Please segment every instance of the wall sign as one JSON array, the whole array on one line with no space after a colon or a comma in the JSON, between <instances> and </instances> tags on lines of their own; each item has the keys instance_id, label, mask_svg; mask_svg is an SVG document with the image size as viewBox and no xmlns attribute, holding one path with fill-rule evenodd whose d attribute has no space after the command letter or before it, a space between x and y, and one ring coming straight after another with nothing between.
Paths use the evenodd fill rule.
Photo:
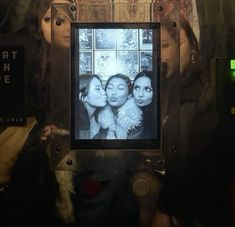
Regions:
<instances>
[{"instance_id":1,"label":"wall sign","mask_svg":"<svg viewBox=\"0 0 235 227\"><path fill-rule=\"evenodd\" d=\"M25 118L26 100L25 93L26 88L25 84L26 64L26 52L24 46L0 46L0 125L10 126L17 125L25 125Z\"/></svg>"}]
</instances>

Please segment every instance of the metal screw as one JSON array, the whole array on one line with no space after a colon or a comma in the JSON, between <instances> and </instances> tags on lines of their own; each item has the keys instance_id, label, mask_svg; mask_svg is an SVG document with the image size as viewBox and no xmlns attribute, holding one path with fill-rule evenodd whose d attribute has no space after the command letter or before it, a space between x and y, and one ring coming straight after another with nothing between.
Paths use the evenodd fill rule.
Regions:
<instances>
[{"instance_id":1,"label":"metal screw","mask_svg":"<svg viewBox=\"0 0 235 227\"><path fill-rule=\"evenodd\" d=\"M158 7L158 11L162 11L163 9L163 8L160 4Z\"/></svg>"},{"instance_id":2,"label":"metal screw","mask_svg":"<svg viewBox=\"0 0 235 227\"><path fill-rule=\"evenodd\" d=\"M174 145L172 145L171 150L171 152L176 152L176 146Z\"/></svg>"},{"instance_id":3,"label":"metal screw","mask_svg":"<svg viewBox=\"0 0 235 227\"><path fill-rule=\"evenodd\" d=\"M76 11L76 6L71 6L71 11Z\"/></svg>"},{"instance_id":4,"label":"metal screw","mask_svg":"<svg viewBox=\"0 0 235 227\"><path fill-rule=\"evenodd\" d=\"M172 23L172 27L176 28L177 25L176 22L173 21Z\"/></svg>"},{"instance_id":5,"label":"metal screw","mask_svg":"<svg viewBox=\"0 0 235 227\"><path fill-rule=\"evenodd\" d=\"M160 166L164 164L164 161L165 160L161 159L157 161L157 165L159 165Z\"/></svg>"},{"instance_id":6,"label":"metal screw","mask_svg":"<svg viewBox=\"0 0 235 227\"><path fill-rule=\"evenodd\" d=\"M56 152L59 152L60 150L60 146L56 146L55 149Z\"/></svg>"},{"instance_id":7,"label":"metal screw","mask_svg":"<svg viewBox=\"0 0 235 227\"><path fill-rule=\"evenodd\" d=\"M73 164L72 160L68 160L67 163L67 165L72 165Z\"/></svg>"}]
</instances>

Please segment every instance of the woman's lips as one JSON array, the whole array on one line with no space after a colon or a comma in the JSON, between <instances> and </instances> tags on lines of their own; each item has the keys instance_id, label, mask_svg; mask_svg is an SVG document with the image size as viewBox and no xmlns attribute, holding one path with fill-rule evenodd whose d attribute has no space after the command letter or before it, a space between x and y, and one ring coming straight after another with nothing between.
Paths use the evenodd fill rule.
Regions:
<instances>
[{"instance_id":1,"label":"woman's lips","mask_svg":"<svg viewBox=\"0 0 235 227\"><path fill-rule=\"evenodd\" d=\"M139 104L143 104L144 100L137 100L138 105Z\"/></svg>"},{"instance_id":2,"label":"woman's lips","mask_svg":"<svg viewBox=\"0 0 235 227\"><path fill-rule=\"evenodd\" d=\"M111 98L111 102L116 102L117 100L117 98Z\"/></svg>"}]
</instances>

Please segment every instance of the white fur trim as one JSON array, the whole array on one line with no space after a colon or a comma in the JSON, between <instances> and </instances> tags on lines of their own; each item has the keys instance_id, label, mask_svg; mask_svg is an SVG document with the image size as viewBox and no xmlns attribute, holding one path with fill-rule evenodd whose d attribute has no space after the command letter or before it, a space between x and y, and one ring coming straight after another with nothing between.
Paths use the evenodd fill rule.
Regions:
<instances>
[{"instance_id":1,"label":"white fur trim","mask_svg":"<svg viewBox=\"0 0 235 227\"><path fill-rule=\"evenodd\" d=\"M123 139L127 138L128 132L130 130L132 130L141 125L143 119L142 115L142 111L136 104L134 100L134 98L131 98L127 100L125 104L118 109L117 126L116 134L118 139Z\"/></svg>"}]
</instances>

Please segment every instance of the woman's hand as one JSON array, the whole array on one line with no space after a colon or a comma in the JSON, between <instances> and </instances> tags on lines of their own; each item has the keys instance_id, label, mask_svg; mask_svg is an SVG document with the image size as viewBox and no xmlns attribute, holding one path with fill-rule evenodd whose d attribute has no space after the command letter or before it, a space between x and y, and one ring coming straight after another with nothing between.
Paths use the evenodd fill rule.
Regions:
<instances>
[{"instance_id":1,"label":"woman's hand","mask_svg":"<svg viewBox=\"0 0 235 227\"><path fill-rule=\"evenodd\" d=\"M69 131L65 129L61 129L52 124L50 125L45 126L42 132L41 137L40 136L41 141L47 141L49 137L53 137L55 135L60 135L62 136L69 135Z\"/></svg>"}]
</instances>

